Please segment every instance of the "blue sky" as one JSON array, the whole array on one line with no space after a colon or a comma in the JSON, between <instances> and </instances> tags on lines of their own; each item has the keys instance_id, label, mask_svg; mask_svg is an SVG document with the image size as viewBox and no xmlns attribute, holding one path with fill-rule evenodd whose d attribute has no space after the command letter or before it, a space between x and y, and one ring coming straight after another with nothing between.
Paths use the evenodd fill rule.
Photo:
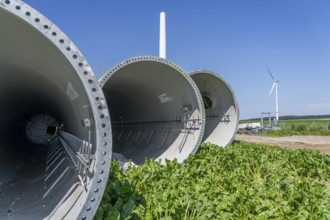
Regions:
<instances>
[{"instance_id":1,"label":"blue sky","mask_svg":"<svg viewBox=\"0 0 330 220\"><path fill-rule=\"evenodd\" d=\"M104 63L107 69L123 60L134 56L145 55L158 55L159 23L159 13L164 10L167 15L167 57L188 72L198 69L206 69L217 73L227 80L232 87L238 99L241 119L259 117L261 111L275 113L275 95L267 96L273 83L267 71L267 65L279 81L279 109L280 115L295 115L330 114L330 1L326 0L190 0L123 0L119 1L109 0L88 1L76 0L26 0L26 2L45 15L65 32L83 53L97 75L101 77L101 67Z\"/></svg>"}]
</instances>

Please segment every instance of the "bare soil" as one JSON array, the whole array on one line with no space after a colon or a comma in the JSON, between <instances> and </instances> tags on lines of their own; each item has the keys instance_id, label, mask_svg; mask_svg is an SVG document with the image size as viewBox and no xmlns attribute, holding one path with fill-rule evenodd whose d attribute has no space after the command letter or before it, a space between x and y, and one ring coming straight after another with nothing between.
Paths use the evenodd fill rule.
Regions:
<instances>
[{"instance_id":1,"label":"bare soil","mask_svg":"<svg viewBox=\"0 0 330 220\"><path fill-rule=\"evenodd\" d=\"M318 150L323 153L330 155L330 137L328 136L300 136L278 137L269 137L253 135L240 134L236 134L235 140L245 141L248 142L266 144L275 146L291 148L292 149L298 149L305 148Z\"/></svg>"}]
</instances>

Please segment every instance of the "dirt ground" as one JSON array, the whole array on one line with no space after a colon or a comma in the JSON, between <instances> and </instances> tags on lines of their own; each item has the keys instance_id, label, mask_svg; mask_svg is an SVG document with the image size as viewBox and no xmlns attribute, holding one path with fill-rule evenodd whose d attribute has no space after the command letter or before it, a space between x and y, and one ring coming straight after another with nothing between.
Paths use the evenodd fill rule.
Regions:
<instances>
[{"instance_id":1,"label":"dirt ground","mask_svg":"<svg viewBox=\"0 0 330 220\"><path fill-rule=\"evenodd\" d=\"M278 137L268 137L253 135L240 134L236 134L235 140L239 140L248 142L265 144L289 148L294 149L306 148L320 150L320 152L330 155L330 137L328 136L300 136Z\"/></svg>"}]
</instances>

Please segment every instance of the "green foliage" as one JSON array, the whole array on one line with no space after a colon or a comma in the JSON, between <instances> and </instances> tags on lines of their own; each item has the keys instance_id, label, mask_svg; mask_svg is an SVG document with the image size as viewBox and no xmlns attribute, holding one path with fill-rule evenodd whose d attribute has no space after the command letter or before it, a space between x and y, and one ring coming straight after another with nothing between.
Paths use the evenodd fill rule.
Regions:
<instances>
[{"instance_id":1,"label":"green foliage","mask_svg":"<svg viewBox=\"0 0 330 220\"><path fill-rule=\"evenodd\" d=\"M264 134L261 135L270 136L283 136L304 135L315 135L330 136L330 131L328 128L328 120L320 120L312 119L314 120L308 119L310 120L289 120L281 121L280 128L282 129L278 130L270 130Z\"/></svg>"},{"instance_id":2,"label":"green foliage","mask_svg":"<svg viewBox=\"0 0 330 220\"><path fill-rule=\"evenodd\" d=\"M189 157L182 165L175 161L166 161L165 166L154 160L148 160L139 167L130 167L124 175L117 163L113 162L107 189L95 219L160 219L164 220L199 219L310 219L330 219L330 194L329 190L330 174L330 157L313 150L293 150L241 142L236 142L228 147L222 148L209 144L202 145L197 153Z\"/></svg>"},{"instance_id":3,"label":"green foliage","mask_svg":"<svg viewBox=\"0 0 330 220\"><path fill-rule=\"evenodd\" d=\"M203 101L205 109L210 109L211 108L213 104L211 99L207 96L202 96Z\"/></svg>"},{"instance_id":4,"label":"green foliage","mask_svg":"<svg viewBox=\"0 0 330 220\"><path fill-rule=\"evenodd\" d=\"M127 179L125 179L121 172L122 172L121 168L117 161L112 161L111 169L106 189L103 196L101 203L98 209L94 218L96 220L104 220L102 219L110 220L118 220L139 219L133 212L134 208L138 205L143 203L143 197L139 195L133 190L132 186Z\"/></svg>"}]
</instances>

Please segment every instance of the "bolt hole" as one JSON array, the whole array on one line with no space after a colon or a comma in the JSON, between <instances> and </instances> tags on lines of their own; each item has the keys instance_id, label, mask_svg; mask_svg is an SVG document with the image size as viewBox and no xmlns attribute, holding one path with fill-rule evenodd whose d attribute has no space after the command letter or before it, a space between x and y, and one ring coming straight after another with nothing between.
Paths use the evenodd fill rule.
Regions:
<instances>
[{"instance_id":1,"label":"bolt hole","mask_svg":"<svg viewBox=\"0 0 330 220\"><path fill-rule=\"evenodd\" d=\"M63 41L65 40L61 39L58 41L62 44L65 42Z\"/></svg>"},{"instance_id":2,"label":"bolt hole","mask_svg":"<svg viewBox=\"0 0 330 220\"><path fill-rule=\"evenodd\" d=\"M73 55L73 59L77 59L77 55Z\"/></svg>"},{"instance_id":3,"label":"bolt hole","mask_svg":"<svg viewBox=\"0 0 330 220\"><path fill-rule=\"evenodd\" d=\"M102 124L102 128L105 128L107 126L104 124Z\"/></svg>"},{"instance_id":4,"label":"bolt hole","mask_svg":"<svg viewBox=\"0 0 330 220\"><path fill-rule=\"evenodd\" d=\"M98 106L98 109L101 110L102 108L102 106Z\"/></svg>"},{"instance_id":5,"label":"bolt hole","mask_svg":"<svg viewBox=\"0 0 330 220\"><path fill-rule=\"evenodd\" d=\"M58 34L56 32L52 32L52 36L56 36Z\"/></svg>"},{"instance_id":6,"label":"bolt hole","mask_svg":"<svg viewBox=\"0 0 330 220\"><path fill-rule=\"evenodd\" d=\"M80 68L81 67L84 65L81 63L78 64Z\"/></svg>"},{"instance_id":7,"label":"bolt hole","mask_svg":"<svg viewBox=\"0 0 330 220\"><path fill-rule=\"evenodd\" d=\"M19 6L14 7L18 10L20 10L22 8Z\"/></svg>"},{"instance_id":8,"label":"bolt hole","mask_svg":"<svg viewBox=\"0 0 330 220\"><path fill-rule=\"evenodd\" d=\"M88 75L88 72L86 71L84 71L84 75Z\"/></svg>"},{"instance_id":9,"label":"bolt hole","mask_svg":"<svg viewBox=\"0 0 330 220\"><path fill-rule=\"evenodd\" d=\"M96 97L95 100L98 101L99 101L99 97Z\"/></svg>"},{"instance_id":10,"label":"bolt hole","mask_svg":"<svg viewBox=\"0 0 330 220\"><path fill-rule=\"evenodd\" d=\"M5 1L6 4L10 4L10 1L8 0Z\"/></svg>"},{"instance_id":11,"label":"bolt hole","mask_svg":"<svg viewBox=\"0 0 330 220\"><path fill-rule=\"evenodd\" d=\"M100 114L100 118L103 119L104 117L103 113L101 116Z\"/></svg>"},{"instance_id":12,"label":"bolt hole","mask_svg":"<svg viewBox=\"0 0 330 220\"><path fill-rule=\"evenodd\" d=\"M92 88L92 92L96 92L96 88Z\"/></svg>"},{"instance_id":13,"label":"bolt hole","mask_svg":"<svg viewBox=\"0 0 330 220\"><path fill-rule=\"evenodd\" d=\"M92 84L93 81L90 79L88 81L89 84Z\"/></svg>"},{"instance_id":14,"label":"bolt hole","mask_svg":"<svg viewBox=\"0 0 330 220\"><path fill-rule=\"evenodd\" d=\"M48 25L44 25L44 29L48 29L50 27Z\"/></svg>"},{"instance_id":15,"label":"bolt hole","mask_svg":"<svg viewBox=\"0 0 330 220\"><path fill-rule=\"evenodd\" d=\"M41 19L37 18L36 17L35 22L39 23L37 22L40 22L40 20Z\"/></svg>"},{"instance_id":16,"label":"bolt hole","mask_svg":"<svg viewBox=\"0 0 330 220\"><path fill-rule=\"evenodd\" d=\"M30 16L32 14L29 12L24 13L27 15L25 16Z\"/></svg>"}]
</instances>

